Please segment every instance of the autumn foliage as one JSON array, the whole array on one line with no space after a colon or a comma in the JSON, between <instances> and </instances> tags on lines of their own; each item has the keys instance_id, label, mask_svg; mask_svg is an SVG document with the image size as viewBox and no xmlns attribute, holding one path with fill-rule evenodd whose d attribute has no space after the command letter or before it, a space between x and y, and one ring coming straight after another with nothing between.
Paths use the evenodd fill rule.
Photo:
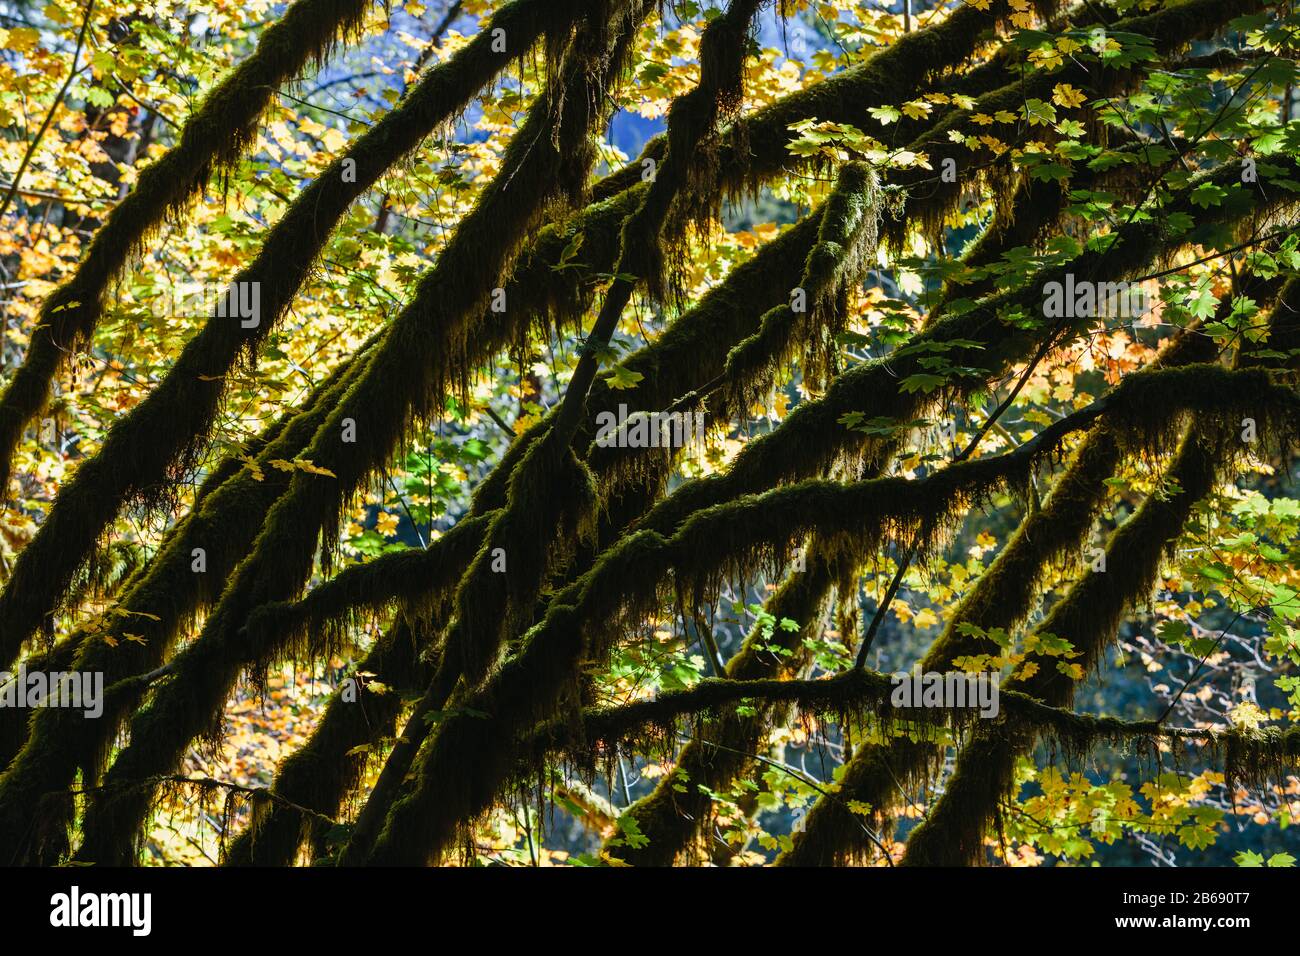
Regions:
<instances>
[{"instance_id":1,"label":"autumn foliage","mask_svg":"<svg viewBox=\"0 0 1300 956\"><path fill-rule=\"evenodd\" d=\"M1300 24L1292 4L1257 0L433 0L388 6L353 0L179 4L57 0L0 5L0 388L0 864L1014 865L1203 861L1290 867L1300 803L1300 501L1291 482L1300 421L1300 125L1294 100ZM946 699L900 703L898 674L914 669L996 687L994 714ZM101 712L20 697L31 674L95 674Z\"/></svg>"}]
</instances>

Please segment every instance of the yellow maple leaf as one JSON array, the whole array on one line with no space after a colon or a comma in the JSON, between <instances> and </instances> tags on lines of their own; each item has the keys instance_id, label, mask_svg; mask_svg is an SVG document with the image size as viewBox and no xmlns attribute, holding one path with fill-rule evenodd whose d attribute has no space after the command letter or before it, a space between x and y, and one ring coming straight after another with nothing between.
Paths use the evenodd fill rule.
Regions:
<instances>
[{"instance_id":1,"label":"yellow maple leaf","mask_svg":"<svg viewBox=\"0 0 1300 956\"><path fill-rule=\"evenodd\" d=\"M902 109L903 113L907 116L914 119L924 119L932 110L932 105L920 99L916 99L903 104Z\"/></svg>"},{"instance_id":2,"label":"yellow maple leaf","mask_svg":"<svg viewBox=\"0 0 1300 956\"><path fill-rule=\"evenodd\" d=\"M1048 47L1030 51L1028 57L1031 63L1038 67L1048 70L1054 69L1062 64L1064 60L1060 52L1054 48Z\"/></svg>"},{"instance_id":3,"label":"yellow maple leaf","mask_svg":"<svg viewBox=\"0 0 1300 956\"><path fill-rule=\"evenodd\" d=\"M1086 94L1067 83L1063 83L1055 86L1052 98L1053 102L1063 107L1070 108L1077 107L1086 101Z\"/></svg>"},{"instance_id":4,"label":"yellow maple leaf","mask_svg":"<svg viewBox=\"0 0 1300 956\"><path fill-rule=\"evenodd\" d=\"M40 33L36 28L24 27L9 29L6 44L10 49L20 52L27 52L36 46L40 39Z\"/></svg>"},{"instance_id":5,"label":"yellow maple leaf","mask_svg":"<svg viewBox=\"0 0 1300 956\"><path fill-rule=\"evenodd\" d=\"M398 516L388 512L380 512L376 518L376 527L380 534L389 537L396 535L399 522Z\"/></svg>"},{"instance_id":6,"label":"yellow maple leaf","mask_svg":"<svg viewBox=\"0 0 1300 956\"><path fill-rule=\"evenodd\" d=\"M323 467L315 465L311 461L304 459L295 459L295 463L300 469L306 473L331 477L338 477L331 471Z\"/></svg>"}]
</instances>

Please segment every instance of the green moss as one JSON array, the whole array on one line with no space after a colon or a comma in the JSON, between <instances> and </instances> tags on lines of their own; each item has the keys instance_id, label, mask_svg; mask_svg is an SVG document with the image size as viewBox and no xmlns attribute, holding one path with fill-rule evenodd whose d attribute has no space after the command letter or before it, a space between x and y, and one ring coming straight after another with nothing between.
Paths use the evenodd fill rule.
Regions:
<instances>
[{"instance_id":1,"label":"green moss","mask_svg":"<svg viewBox=\"0 0 1300 956\"><path fill-rule=\"evenodd\" d=\"M213 172L222 172L235 163L255 137L258 122L280 87L313 62L319 65L342 37L357 33L371 0L299 0L263 32L254 53L216 86L181 129L178 143L143 170L134 188L115 206L94 237L75 273L46 299L24 361L0 401L0 494L6 494L12 458L24 428L43 406L63 357L88 339L97 324L110 283L168 216L178 216L193 197L205 188Z\"/></svg>"},{"instance_id":2,"label":"green moss","mask_svg":"<svg viewBox=\"0 0 1300 956\"><path fill-rule=\"evenodd\" d=\"M268 464L271 460L296 458L336 398L366 366L367 346L311 393L302 410L287 414L250 448L264 476L261 481L235 456L218 466L200 488L195 509L169 532L156 555L120 591L119 612L94 621L74 634L75 669L104 673L107 687L159 667L194 617L218 597L222 582L250 544L258 526L288 480ZM12 847L20 859L30 852L49 863L67 846L65 836L43 846L28 845L31 833L62 834L69 820L43 819L37 827L33 814L43 807L38 797L69 787L79 767L88 778L97 778L120 727L148 688L136 687L105 702L104 715L89 722L77 710L43 709L33 716L30 740L0 779L0 843ZM200 575L191 571L192 548L205 549L208 571ZM69 807L57 801L45 808L57 815ZM144 641L127 640L128 633Z\"/></svg>"},{"instance_id":3,"label":"green moss","mask_svg":"<svg viewBox=\"0 0 1300 956\"><path fill-rule=\"evenodd\" d=\"M147 815L153 794L146 788L131 788L127 782L147 780L175 764L194 735L213 730L214 717L246 663L267 657L267 648L255 646L243 626L255 607L295 597L310 575L317 540L337 541L339 514L346 501L387 459L407 431L411 417L428 414L438 390L430 384L458 373L453 360L467 323L486 308L490 293L517 253L526 232L562 194L580 189L593 151L591 133L603 119L605 89L610 78L624 67L630 23L621 4L613 4L608 17L586 21L565 55L565 64L508 147L502 170L458 228L433 269L420 283L415 297L394 322L363 373L322 424L304 457L332 472L335 477L299 475L270 512L249 555L240 564L199 637L172 661L173 677L132 720L131 744L119 754L105 779L110 786L104 795L91 798L83 826L85 839L77 857L101 862L130 860L133 841ZM341 442L343 420L354 419L359 440L354 444Z\"/></svg>"},{"instance_id":4,"label":"green moss","mask_svg":"<svg viewBox=\"0 0 1300 956\"><path fill-rule=\"evenodd\" d=\"M1086 670L1097 667L1116 632L1125 610L1149 596L1164 556L1176 540L1195 505L1209 493L1244 451L1239 439L1240 415L1223 416L1202 414L1195 419L1167 471L1169 493L1149 496L1135 514L1110 536L1105 551L1105 573L1092 571L1079 578L1034 630L1068 639L1080 656L1076 661ZM1015 756L1033 746L1035 734L1028 729L1012 740L981 734L963 751L944 795L910 837L904 862L915 865L967 864L979 861L984 834L996 823L997 797L1011 791ZM1036 675L1006 683L1006 690L1025 693L1054 708L1070 705L1077 683L1054 668L1042 668ZM1229 755L1230 771L1248 776L1257 774L1276 752L1265 746L1238 768ZM1271 426L1289 439L1295 435L1294 425L1274 422Z\"/></svg>"},{"instance_id":5,"label":"green moss","mask_svg":"<svg viewBox=\"0 0 1300 956\"><path fill-rule=\"evenodd\" d=\"M273 790L280 798L329 818L338 816L348 795L358 787L367 767L378 757L382 741L393 734L402 708L402 693L414 690L432 676L430 665L421 661L420 652L428 648L431 630L424 626L414 630L402 619L389 628L354 670L358 674L374 674L372 679L361 682L353 700L345 699L343 690L337 691L327 705L318 727L306 743L282 762L276 773ZM315 855L325 852L332 834L318 817L307 817L284 804L274 805L231 843L224 865L288 866L295 862L305 831ZM387 689L379 693L370 686L374 681Z\"/></svg>"},{"instance_id":6,"label":"green moss","mask_svg":"<svg viewBox=\"0 0 1300 956\"><path fill-rule=\"evenodd\" d=\"M501 9L463 50L428 72L409 94L302 191L267 235L256 259L231 281L259 285L261 315L258 325L250 331L224 318L213 318L185 347L170 372L129 415L115 424L101 449L62 490L49 519L16 562L13 582L0 599L0 631L6 635L0 658L54 609L77 569L93 551L95 541L133 496L149 500L190 470L202 454L225 391L225 379L243 358L252 361L260 344L282 319L313 267L332 230L352 203L436 128L450 119L507 64L506 58L491 49L494 29L502 29L524 50L545 33L561 31L599 0L517 0ZM141 185L169 161L165 157L142 174ZM263 100L279 83L265 80ZM354 166L355 176L342 175L346 163ZM322 28L313 20L311 37Z\"/></svg>"}]
</instances>

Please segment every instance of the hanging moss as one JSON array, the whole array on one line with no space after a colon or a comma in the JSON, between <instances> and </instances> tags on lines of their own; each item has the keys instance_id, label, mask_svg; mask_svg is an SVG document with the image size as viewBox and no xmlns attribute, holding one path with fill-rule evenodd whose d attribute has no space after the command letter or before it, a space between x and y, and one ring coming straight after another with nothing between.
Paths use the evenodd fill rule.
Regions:
<instances>
[{"instance_id":1,"label":"hanging moss","mask_svg":"<svg viewBox=\"0 0 1300 956\"><path fill-rule=\"evenodd\" d=\"M975 728L991 728L1004 737L1039 732L1078 755L1098 746L1142 740L1195 741L1224 756L1236 747L1243 767L1273 762L1273 766L1290 769L1299 755L1292 732L1262 733L1248 730L1212 731L1193 728L1167 728L1152 720L1129 721L1113 717L1077 713L1065 707L1053 707L1024 692L1007 689L1000 698L998 715L986 718L970 713L971 708L898 708L892 704L893 676L866 669L854 669L834 676L812 679L704 679L688 689L662 693L656 697L614 706L584 708L579 715L545 724L531 733L520 753L525 761L534 762L553 751L566 752L581 763L590 759L583 751L639 748L647 728L664 728L672 732L683 717L722 719L734 705L743 703L772 710L778 704L788 704L809 715L835 715L838 722L871 720L888 732L898 722L968 734Z\"/></svg>"},{"instance_id":2,"label":"hanging moss","mask_svg":"<svg viewBox=\"0 0 1300 956\"><path fill-rule=\"evenodd\" d=\"M1244 452L1239 437L1240 416L1224 417L1201 415L1195 420L1167 472L1167 494L1149 496L1135 514L1109 537L1105 551L1105 573L1091 572L1079 579L1034 630L1068 639L1080 656L1076 661L1086 670L1096 667L1115 634L1125 609L1146 598L1154 585L1162 559L1177 538L1193 507L1208 493ZM1033 747L1034 734L1028 731L1011 739L981 733L961 755L944 795L910 837L904 862L913 865L970 864L981 860L983 836L996 822L997 800L1012 789L1015 756ZM1023 692L1055 708L1069 705L1077 684L1054 668L1044 668L1028 679L1008 681L1007 690ZM1230 765L1231 772L1251 775L1272 759L1269 747L1258 750L1258 762L1245 766Z\"/></svg>"},{"instance_id":3,"label":"hanging moss","mask_svg":"<svg viewBox=\"0 0 1300 956\"><path fill-rule=\"evenodd\" d=\"M492 515L465 517L426 548L405 550L386 554L371 561L349 567L296 602L277 602L262 606L249 617L247 628L250 641L257 646L274 647L295 659L325 659L342 650L345 638L363 620L399 602L405 612L424 618L439 617L447 610L453 587L479 551Z\"/></svg>"},{"instance_id":4,"label":"hanging moss","mask_svg":"<svg viewBox=\"0 0 1300 956\"><path fill-rule=\"evenodd\" d=\"M923 671L948 671L957 657L996 652L986 641L963 632L963 625L972 624L986 632L993 628L1013 629L1033 610L1039 582L1053 564L1066 561L1080 548L1108 491L1104 483L1114 472L1123 456L1113 428L1094 428L1077 451L1069 467L1057 479L1045 504L1025 517L1005 547L953 613L943 631L920 662ZM792 835L792 847L777 857L778 866L829 866L868 859L876 851L847 805L856 801L873 807L881 817L898 801L900 786L910 788L925 781L939 766L945 752L940 744L900 737L883 744L867 744L856 751L844 770L839 800L818 800L806 816L803 827ZM1165 344L1151 368L1176 368L1214 358L1216 344L1195 325L1180 331ZM1244 280L1243 290L1268 302L1277 285Z\"/></svg>"},{"instance_id":5,"label":"hanging moss","mask_svg":"<svg viewBox=\"0 0 1300 956\"><path fill-rule=\"evenodd\" d=\"M106 686L159 668L178 637L199 611L217 599L226 576L237 564L270 506L287 485L287 477L269 465L271 460L296 458L334 402L365 368L368 344L309 395L303 411L285 414L249 452L257 452L257 473L235 457L219 466L200 489L195 510L168 532L156 556L122 590L117 611L79 630L72 639L78 648L74 669L104 673ZM30 852L51 863L65 850L68 819L34 822L33 815L44 806L37 798L69 787L79 767L89 778L97 777L122 722L128 717L148 687L143 686L105 702L103 716L88 722L78 710L42 709L32 719L31 738L8 771L0 776L0 843L13 847L21 859ZM193 548L204 548L208 571L200 575L192 572ZM51 843L29 846L27 840L35 832L58 837ZM47 808L57 815L67 806L56 802Z\"/></svg>"},{"instance_id":6,"label":"hanging moss","mask_svg":"<svg viewBox=\"0 0 1300 956\"><path fill-rule=\"evenodd\" d=\"M106 778L110 790L90 801L83 826L85 840L77 856L82 860L127 861L151 803L151 792L122 786L125 781L148 779L178 760L191 739L211 726L244 664L267 654L250 640L243 626L255 607L295 596L310 575L317 540L336 541L338 516L346 498L386 461L407 430L411 415L428 414L439 369L450 375L443 346L457 343L470 317L483 313L492 289L513 260L525 233L558 197L581 188L593 150L591 134L603 120L605 89L625 65L629 36L643 10L628 11L621 3L610 3L608 15L584 22L565 56L565 63L510 144L500 172L459 226L432 271L421 281L413 301L399 315L362 375L324 422L304 456L335 476L299 475L269 514L250 554L241 562L198 639L173 660L174 676L132 722L131 744L118 755ZM355 420L359 440L353 445L341 441L343 419Z\"/></svg>"},{"instance_id":7,"label":"hanging moss","mask_svg":"<svg viewBox=\"0 0 1300 956\"><path fill-rule=\"evenodd\" d=\"M280 87L298 75L308 63L321 64L341 37L357 34L372 0L298 0L262 33L254 53L216 86L181 129L177 144L143 170L134 188L115 206L94 237L75 273L45 300L24 361L0 400L0 493L6 496L13 456L24 429L46 401L54 377L67 354L90 337L97 323L109 285L168 215L178 216L193 197L206 187L213 172L223 172L239 159L256 136L257 124Z\"/></svg>"},{"instance_id":8,"label":"hanging moss","mask_svg":"<svg viewBox=\"0 0 1300 956\"><path fill-rule=\"evenodd\" d=\"M484 751L509 752L509 737L530 722L550 718L561 704L562 678L548 684L548 675L572 673L580 655L601 660L615 634L639 623L658 602L666 565L672 565L676 592L694 604L716 587L722 574L739 575L777 557L796 538L815 531L831 546L872 550L886 539L917 541L922 548L997 484L1018 472L1043 446L1026 446L1017 452L957 464L918 481L889 478L849 485L811 481L740 499L694 514L671 539L651 531L639 531L605 553L586 575L554 600L550 611L521 649L482 690L470 696L462 707L481 715L469 726L445 720L420 757L414 789L393 807L370 861L384 863L419 862L446 849L460 825L485 809L477 800L492 794L510 772L508 755L483 761ZM1243 391L1212 379L1214 367L1197 366L1195 376L1178 367L1130 379L1113 392L1103 408L1114 415L1126 407L1137 422L1160 393L1163 413L1179 402L1172 395L1202 389L1200 399L1184 394L1182 408L1218 403L1216 415L1229 420L1243 407L1275 409L1263 431L1294 433L1295 394L1268 382L1267 374L1217 371L1241 379ZM1140 433L1157 441L1164 432L1149 419ZM1179 389L1157 387L1164 376L1181 376ZM1250 393L1249 406L1234 405L1237 392ZM452 765L460 767L461 782L448 782Z\"/></svg>"},{"instance_id":9,"label":"hanging moss","mask_svg":"<svg viewBox=\"0 0 1300 956\"><path fill-rule=\"evenodd\" d=\"M512 478L509 504L494 515L483 545L461 580L456 593L456 622L448 641L448 658L455 657L467 680L479 681L494 662L506 638L527 624L549 570L572 552L575 539L592 533L597 494L591 474L568 447L547 437L533 445Z\"/></svg>"},{"instance_id":10,"label":"hanging moss","mask_svg":"<svg viewBox=\"0 0 1300 956\"><path fill-rule=\"evenodd\" d=\"M752 762L747 756L760 748L763 732L772 719L770 707L753 716L743 716L732 710L720 712L716 721L696 720L696 736L676 757L676 768L684 774L685 787L680 786L677 772L664 776L651 793L624 809L649 841L642 847L610 846L608 840L605 849L613 857L633 866L670 866L706 822L713 803L709 792L725 791ZM815 543L809 549L807 570L793 573L764 605L764 612L779 620L788 618L802 625L796 630L778 629L768 637L759 625L751 630L740 650L727 664L726 679L745 682L793 676L806 656L803 640L817 635L823 603L839 575ZM595 735L584 718L582 732L575 735L585 748L595 744ZM617 740L604 742L605 749L618 744ZM790 659L782 657L779 651L790 651Z\"/></svg>"},{"instance_id":11,"label":"hanging moss","mask_svg":"<svg viewBox=\"0 0 1300 956\"><path fill-rule=\"evenodd\" d=\"M3 707L0 711L0 774L4 773L27 739L27 726L32 715L31 708ZM54 672L70 671L80 642L74 638L68 638L61 641L48 651L40 652L24 660L23 664L29 671Z\"/></svg>"},{"instance_id":12,"label":"hanging moss","mask_svg":"<svg viewBox=\"0 0 1300 956\"><path fill-rule=\"evenodd\" d=\"M273 791L289 803L310 809L325 817L337 817L347 795L355 790L384 739L393 734L402 706L402 693L413 690L432 676L431 666L420 658L429 641L429 632L423 628L413 631L406 621L399 618L355 668L356 674L374 674L373 678L356 684L354 700L345 699L343 689L330 698L316 730L305 744L281 763L276 773ZM273 807L233 841L223 862L227 865L287 866L293 864L306 831L314 852L322 852L331 836L318 818L307 817L282 803ZM383 691L374 690L373 683L385 687Z\"/></svg>"},{"instance_id":13,"label":"hanging moss","mask_svg":"<svg viewBox=\"0 0 1300 956\"><path fill-rule=\"evenodd\" d=\"M986 12L965 4L937 24L909 33L860 64L831 76L807 89L780 100L733 124L718 143L714 183L697 185L688 195L690 201L677 221L704 224L718 212L720 201L756 194L761 183L790 163L791 125L810 118L853 125L870 133L882 129L869 110L880 105L906 102L941 74L974 58L980 40L1013 11L1003 0L995 0ZM979 80L1007 79L995 68L980 74Z\"/></svg>"},{"instance_id":14,"label":"hanging moss","mask_svg":"<svg viewBox=\"0 0 1300 956\"><path fill-rule=\"evenodd\" d=\"M978 114L990 116L1008 112L1020 116L1028 99L1050 100L1055 86L1065 82L1090 91L1097 97L1111 97L1141 81L1145 74L1139 70L1099 70L1073 59L1057 71L1039 70L978 97L969 111L952 111L908 146L911 152L936 157L952 152L952 135L966 136L968 148L962 153L962 175L949 181L920 166L893 171L888 184L912 192L897 214L884 220L883 238L893 249L904 250L908 234L913 230L941 239L944 222L957 208L963 194L973 190L993 195L997 206L1010 206L1017 183L1006 175L1004 165L993 163L998 154L977 140L981 129L970 118ZM1214 34L1231 19L1263 8L1266 4L1253 0L1185 0L1146 15L1127 17L1108 26L1106 30L1149 37L1156 52L1162 55L1181 49L1194 40Z\"/></svg>"},{"instance_id":15,"label":"hanging moss","mask_svg":"<svg viewBox=\"0 0 1300 956\"><path fill-rule=\"evenodd\" d=\"M798 287L806 298L797 311L791 300L765 313L756 332L730 350L723 374L727 383L719 397L710 403L710 409L722 421L748 409L770 390L777 371L789 362L800 342L804 345L801 366L808 386L819 389L834 373L835 336L844 329L849 291L875 259L880 202L876 176L866 164L850 163L840 171L836 186L821 210L817 242L809 253Z\"/></svg>"},{"instance_id":16,"label":"hanging moss","mask_svg":"<svg viewBox=\"0 0 1300 956\"><path fill-rule=\"evenodd\" d=\"M1132 142L1110 142L1111 151L1133 155L1139 161L1133 165L1121 163L1111 169L1095 170L1085 164L1073 170L1067 191L1059 181L1037 179L1027 176L1020 179L1009 202L996 205L990 222L962 253L962 265L974 272L969 278L946 281L938 300L926 314L926 327L934 324L957 298L975 300L995 291L996 273L986 268L999 262L1005 253L1018 247L1039 248L1054 226L1060 224L1069 191L1102 189L1114 192L1132 203L1143 199L1148 184L1133 182L1133 169L1154 166L1145 157L1152 144L1143 138ZM1109 131L1113 141L1119 134Z\"/></svg>"},{"instance_id":17,"label":"hanging moss","mask_svg":"<svg viewBox=\"0 0 1300 956\"><path fill-rule=\"evenodd\" d=\"M93 553L95 541L132 496L148 498L191 469L204 450L225 389L225 380L243 356L250 359L288 310L333 230L352 203L436 128L450 119L508 63L508 55L492 50L494 30L505 29L517 53L529 49L543 33L557 33L604 0L517 0L501 9L469 44L446 62L431 69L409 94L303 190L268 233L256 259L235 277L232 284L249 283L259 287L259 323L251 330L222 316L213 317L185 347L170 372L131 413L114 425L97 456L82 464L71 482L63 487L50 515L16 562L11 582L0 598L0 630L5 636L0 657L31 633L57 605L78 567ZM142 180L167 162L163 159L142 176ZM355 175L342 175L349 163Z\"/></svg>"}]
</instances>

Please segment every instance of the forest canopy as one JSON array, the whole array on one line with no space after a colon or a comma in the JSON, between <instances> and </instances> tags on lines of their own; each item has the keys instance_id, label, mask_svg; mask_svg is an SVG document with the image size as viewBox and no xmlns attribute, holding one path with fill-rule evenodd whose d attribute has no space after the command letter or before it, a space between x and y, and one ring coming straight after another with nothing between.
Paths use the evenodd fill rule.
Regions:
<instances>
[{"instance_id":1,"label":"forest canopy","mask_svg":"<svg viewBox=\"0 0 1300 956\"><path fill-rule=\"evenodd\" d=\"M1300 20L1293 3L1246 0L343 0L159 2L0 1L0 782L0 864L788 866L1294 865L1300 792L1300 521L1293 452L1300 435L1300 121L1295 101Z\"/></svg>"}]
</instances>

